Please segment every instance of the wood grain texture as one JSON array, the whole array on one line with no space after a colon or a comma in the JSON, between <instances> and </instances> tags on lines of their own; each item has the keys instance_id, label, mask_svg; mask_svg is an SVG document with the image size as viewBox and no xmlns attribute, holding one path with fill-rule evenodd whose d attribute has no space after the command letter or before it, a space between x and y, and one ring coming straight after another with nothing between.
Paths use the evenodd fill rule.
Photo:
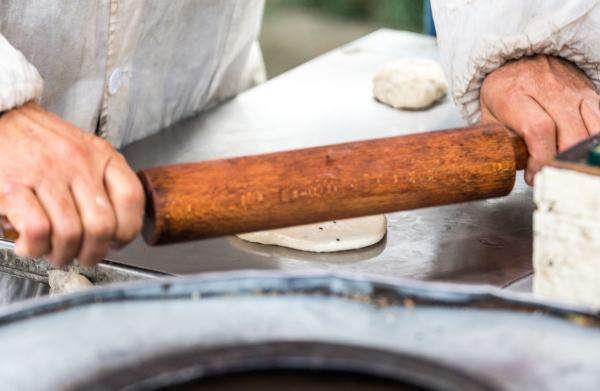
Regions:
<instances>
[{"instance_id":1,"label":"wood grain texture","mask_svg":"<svg viewBox=\"0 0 600 391\"><path fill-rule=\"evenodd\" d=\"M528 152L527 147L523 139L516 134L511 131L509 133L512 145L514 150L516 167L517 170L524 170L527 166L529 156Z\"/></svg>"},{"instance_id":2,"label":"wood grain texture","mask_svg":"<svg viewBox=\"0 0 600 391\"><path fill-rule=\"evenodd\" d=\"M505 129L495 124L470 128L456 129L260 155L146 169L139 173L147 194L147 219L144 229L144 237L149 244L161 244L324 221L427 207L507 195L513 188L517 166L522 166L527 157L523 144Z\"/></svg>"}]
</instances>

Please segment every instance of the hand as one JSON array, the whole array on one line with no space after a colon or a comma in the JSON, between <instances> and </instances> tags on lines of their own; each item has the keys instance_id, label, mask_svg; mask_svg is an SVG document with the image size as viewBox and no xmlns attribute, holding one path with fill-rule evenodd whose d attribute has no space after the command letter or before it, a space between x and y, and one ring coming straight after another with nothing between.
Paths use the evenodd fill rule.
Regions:
<instances>
[{"instance_id":1,"label":"hand","mask_svg":"<svg viewBox=\"0 0 600 391\"><path fill-rule=\"evenodd\" d=\"M44 256L55 265L60 266L77 258L82 265L92 265L102 260L112 243L124 244L135 238L141 228L144 202L144 196L141 184L122 156L107 142L91 134L86 133L32 102L6 113L0 119L0 213L6 215L19 234L15 250L17 254L35 257Z\"/></svg>"},{"instance_id":2,"label":"hand","mask_svg":"<svg viewBox=\"0 0 600 391\"><path fill-rule=\"evenodd\" d=\"M486 77L481 88L481 123L500 123L512 130L523 138L528 148L530 156L524 177L529 185L533 184L535 174L559 152L568 148L588 137L600 132L600 98L589 78L573 64L560 58L542 55L538 55L511 62L501 67Z\"/></svg>"}]
</instances>

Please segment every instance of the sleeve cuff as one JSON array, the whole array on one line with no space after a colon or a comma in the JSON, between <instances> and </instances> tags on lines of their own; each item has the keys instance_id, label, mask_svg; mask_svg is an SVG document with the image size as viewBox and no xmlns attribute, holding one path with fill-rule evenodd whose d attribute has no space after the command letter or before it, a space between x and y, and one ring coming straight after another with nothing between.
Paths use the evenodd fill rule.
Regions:
<instances>
[{"instance_id":1,"label":"sleeve cuff","mask_svg":"<svg viewBox=\"0 0 600 391\"><path fill-rule=\"evenodd\" d=\"M31 100L40 100L42 95L43 87L43 81L37 69L30 63L26 59L21 52L14 48L4 37L0 35L0 111L6 111L19 106Z\"/></svg>"},{"instance_id":2,"label":"sleeve cuff","mask_svg":"<svg viewBox=\"0 0 600 391\"><path fill-rule=\"evenodd\" d=\"M483 40L480 45L480 50L473 50L478 55L472 56L466 65L466 72L462 75L455 75L453 96L463 116L471 124L478 122L480 118L480 88L486 76L503 65L510 61L538 54L560 57L573 63L583 70L595 85L597 90L600 90L600 63L593 61L582 51L578 47L568 43L557 45L557 35L550 35L534 44L527 34L510 39L504 39L493 42Z\"/></svg>"},{"instance_id":3,"label":"sleeve cuff","mask_svg":"<svg viewBox=\"0 0 600 391\"><path fill-rule=\"evenodd\" d=\"M596 86L600 89L600 46L597 42L597 25L600 18L600 1L580 1L567 2L556 0L530 0L517 4L508 0L491 2L484 0L432 0L432 3L440 47L440 55L449 77L452 95L463 116L472 124L480 119L480 89L484 79L488 74L510 61L537 54L544 54L563 58L575 64L586 73Z\"/></svg>"}]
</instances>

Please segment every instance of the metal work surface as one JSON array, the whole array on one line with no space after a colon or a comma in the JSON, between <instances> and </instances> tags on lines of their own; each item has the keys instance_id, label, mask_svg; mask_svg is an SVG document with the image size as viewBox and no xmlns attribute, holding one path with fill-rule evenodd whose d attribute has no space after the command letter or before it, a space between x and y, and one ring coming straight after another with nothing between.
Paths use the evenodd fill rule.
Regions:
<instances>
[{"instance_id":1,"label":"metal work surface","mask_svg":"<svg viewBox=\"0 0 600 391\"><path fill-rule=\"evenodd\" d=\"M387 61L399 57L418 57L437 58L437 48L433 39L421 35L387 30L382 30L318 58L262 85L244 93L219 107L175 126L125 149L124 154L135 169L167 164L236 156L427 131L464 125L449 97L426 111L399 111L377 103L372 97L372 78L377 68ZM481 283L503 286L531 272L531 216L533 208L530 189L525 185L519 172L516 188L507 198L398 213L389 215L388 236L384 242L363 250L331 254L313 254L276 247L246 243L234 237L229 237L154 248L147 247L140 239L123 250L109 255L110 260L175 274L245 269L298 270L335 270L418 279Z\"/></svg>"},{"instance_id":2,"label":"metal work surface","mask_svg":"<svg viewBox=\"0 0 600 391\"><path fill-rule=\"evenodd\" d=\"M14 243L0 238L0 306L27 299L38 297L49 294L48 277L48 272L54 268L46 260L16 256L14 252ZM82 267L76 264L68 266L72 269L83 275L96 285L132 281L143 279L152 279L164 277L164 274L134 267L104 262L94 267Z\"/></svg>"},{"instance_id":3,"label":"metal work surface","mask_svg":"<svg viewBox=\"0 0 600 391\"><path fill-rule=\"evenodd\" d=\"M346 275L307 273L294 275L264 272L247 272L196 276L107 287L65 296L14 305L0 312L0 343L3 353L0 363L0 389L91 389L81 386L93 379L116 379L114 372L128 374L131 382L168 379L166 368L139 377L140 372L126 370L167 357L179 357L207 350L213 360L219 349L235 348L242 355L248 347L264 346L257 353L258 360L237 361L238 368L325 368L331 361L304 349L277 355L273 343L309 343L317 354L320 347L337 346L346 347L346 353L329 350L344 369L354 368L346 354L363 349L414 358L468 375L497 390L596 390L600 371L600 316L580 308L556 305L533 300L527 296L482 286L462 287L446 284L359 278ZM178 369L183 376L200 376L215 370L211 363L198 359ZM374 360L365 370L390 371L394 356L387 360ZM123 382L120 387L107 387L99 389L125 389ZM220 369L226 368L229 360L222 360ZM165 365L175 365L174 360L164 360ZM159 389L150 387L130 387L129 389Z\"/></svg>"}]
</instances>

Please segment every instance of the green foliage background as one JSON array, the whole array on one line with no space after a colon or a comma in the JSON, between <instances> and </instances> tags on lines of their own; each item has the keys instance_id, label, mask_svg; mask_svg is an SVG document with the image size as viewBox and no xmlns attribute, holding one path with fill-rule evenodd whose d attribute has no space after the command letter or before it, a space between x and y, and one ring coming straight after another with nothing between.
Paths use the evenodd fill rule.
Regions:
<instances>
[{"instance_id":1,"label":"green foliage background","mask_svg":"<svg viewBox=\"0 0 600 391\"><path fill-rule=\"evenodd\" d=\"M275 7L286 6L296 6L307 7L344 18L349 18L359 20L367 20L388 27L419 32L423 31L423 0L267 0L267 12Z\"/></svg>"}]
</instances>

